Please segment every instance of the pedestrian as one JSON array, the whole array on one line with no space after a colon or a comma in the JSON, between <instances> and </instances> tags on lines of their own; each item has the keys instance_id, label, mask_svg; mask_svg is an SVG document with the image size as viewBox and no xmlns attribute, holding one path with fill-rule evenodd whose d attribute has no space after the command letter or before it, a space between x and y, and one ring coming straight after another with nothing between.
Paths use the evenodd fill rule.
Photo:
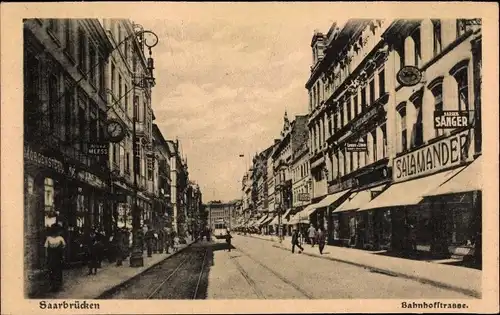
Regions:
<instances>
[{"instance_id":1,"label":"pedestrian","mask_svg":"<svg viewBox=\"0 0 500 315\"><path fill-rule=\"evenodd\" d=\"M299 253L300 253L304 250L302 246L300 245L299 240L299 234L297 230L298 229L294 229L292 233L291 239L292 247L292 253L294 253L295 247L296 245L299 249Z\"/></svg>"},{"instance_id":2,"label":"pedestrian","mask_svg":"<svg viewBox=\"0 0 500 315\"><path fill-rule=\"evenodd\" d=\"M319 247L319 251L321 255L323 254L323 250L325 246L326 240L326 235L323 229L320 227L317 232L317 240Z\"/></svg>"},{"instance_id":3,"label":"pedestrian","mask_svg":"<svg viewBox=\"0 0 500 315\"><path fill-rule=\"evenodd\" d=\"M226 234L225 236L226 242L228 246L228 250L230 253L231 249L231 241L232 237L229 231L230 230L226 230Z\"/></svg>"},{"instance_id":4,"label":"pedestrian","mask_svg":"<svg viewBox=\"0 0 500 315\"><path fill-rule=\"evenodd\" d=\"M50 291L58 291L61 287L63 279L63 275L62 272L64 264L64 248L66 247L66 243L64 239L60 234L59 227L57 224L54 224L49 228L48 235L46 238L44 246L45 248L47 268L48 272L50 287Z\"/></svg>"},{"instance_id":5,"label":"pedestrian","mask_svg":"<svg viewBox=\"0 0 500 315\"><path fill-rule=\"evenodd\" d=\"M86 244L86 251L88 271L88 275L95 274L97 273L97 269L99 265L99 246L97 236L93 229L87 237Z\"/></svg>"},{"instance_id":6,"label":"pedestrian","mask_svg":"<svg viewBox=\"0 0 500 315\"><path fill-rule=\"evenodd\" d=\"M164 242L165 251L168 255L169 253L169 249L171 245L171 238L170 234L168 230L167 229L164 233Z\"/></svg>"},{"instance_id":7,"label":"pedestrian","mask_svg":"<svg viewBox=\"0 0 500 315\"><path fill-rule=\"evenodd\" d=\"M154 238L154 234L151 228L149 226L145 234L145 238L147 250L147 255L148 257L152 257L153 243Z\"/></svg>"},{"instance_id":8,"label":"pedestrian","mask_svg":"<svg viewBox=\"0 0 500 315\"><path fill-rule=\"evenodd\" d=\"M116 266L121 266L124 259L125 250L124 246L125 236L124 231L121 229L117 229L117 230L113 239L114 245L115 243L116 255Z\"/></svg>"},{"instance_id":9,"label":"pedestrian","mask_svg":"<svg viewBox=\"0 0 500 315\"><path fill-rule=\"evenodd\" d=\"M177 252L180 246L180 239L177 234L176 234L173 239L173 248L174 252Z\"/></svg>"},{"instance_id":10,"label":"pedestrian","mask_svg":"<svg viewBox=\"0 0 500 315\"><path fill-rule=\"evenodd\" d=\"M316 240L316 230L312 223L308 230L308 235L310 242L312 246L313 247L314 247Z\"/></svg>"}]
</instances>

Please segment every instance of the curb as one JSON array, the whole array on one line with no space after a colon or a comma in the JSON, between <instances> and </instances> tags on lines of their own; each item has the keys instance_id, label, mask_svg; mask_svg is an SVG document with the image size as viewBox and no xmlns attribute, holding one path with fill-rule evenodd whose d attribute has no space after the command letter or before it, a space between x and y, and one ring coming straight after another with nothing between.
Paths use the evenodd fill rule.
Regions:
<instances>
[{"instance_id":1,"label":"curb","mask_svg":"<svg viewBox=\"0 0 500 315\"><path fill-rule=\"evenodd\" d=\"M366 269L370 270L370 271L397 277L404 278L416 281L425 284L429 284L441 288L471 296L477 298L481 298L481 293L475 290L459 287L443 282L437 281L430 279L399 272L395 272L387 269L383 269L351 261L339 259L321 255L302 252L302 254L309 256L343 263L352 265ZM279 245L274 244L271 246L287 251L292 251L289 249Z\"/></svg>"},{"instance_id":2,"label":"curb","mask_svg":"<svg viewBox=\"0 0 500 315\"><path fill-rule=\"evenodd\" d=\"M139 273L129 278L106 290L95 297L92 299L106 299L105 296L111 295L113 294L126 285L136 279L140 276L147 271L164 262L164 261L173 257L179 253L183 251L196 242L192 242L185 247L177 251L172 253L173 254L153 264L145 269Z\"/></svg>"}]
</instances>

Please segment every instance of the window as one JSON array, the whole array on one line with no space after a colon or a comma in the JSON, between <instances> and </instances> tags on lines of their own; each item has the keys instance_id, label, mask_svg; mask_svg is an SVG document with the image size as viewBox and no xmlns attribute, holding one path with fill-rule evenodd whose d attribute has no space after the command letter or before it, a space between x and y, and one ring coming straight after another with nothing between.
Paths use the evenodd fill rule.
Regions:
<instances>
[{"instance_id":1,"label":"window","mask_svg":"<svg viewBox=\"0 0 500 315\"><path fill-rule=\"evenodd\" d=\"M358 108L359 104L358 95L355 95L354 98L354 117L355 117L359 114L359 110Z\"/></svg>"},{"instance_id":2,"label":"window","mask_svg":"<svg viewBox=\"0 0 500 315\"><path fill-rule=\"evenodd\" d=\"M370 77L369 85L370 101L369 105L373 105L375 101L375 84L373 76L371 79Z\"/></svg>"},{"instance_id":3,"label":"window","mask_svg":"<svg viewBox=\"0 0 500 315\"><path fill-rule=\"evenodd\" d=\"M401 145L400 152L402 152L406 151L407 145L407 139L406 120L406 105L404 104L402 105L401 105L398 111L399 112L400 124L400 129Z\"/></svg>"},{"instance_id":4,"label":"window","mask_svg":"<svg viewBox=\"0 0 500 315\"><path fill-rule=\"evenodd\" d=\"M379 97L383 96L385 93L385 70L386 69L382 68L378 70L379 88Z\"/></svg>"},{"instance_id":5,"label":"window","mask_svg":"<svg viewBox=\"0 0 500 315\"><path fill-rule=\"evenodd\" d=\"M429 87L434 97L434 110L437 111L442 111L443 109L443 99L442 78L434 84L431 83ZM436 137L440 136L444 134L444 130L442 129L436 128L435 131L435 135Z\"/></svg>"},{"instance_id":6,"label":"window","mask_svg":"<svg viewBox=\"0 0 500 315\"><path fill-rule=\"evenodd\" d=\"M55 131L55 126L56 114L55 110L56 108L56 104L58 96L58 83L57 76L55 75L50 75L49 79L48 104L48 118L47 116L48 122L48 126L50 131L53 132Z\"/></svg>"},{"instance_id":7,"label":"window","mask_svg":"<svg viewBox=\"0 0 500 315\"><path fill-rule=\"evenodd\" d=\"M377 149L377 139L376 130L375 130L371 132L372 142L372 161L375 162L378 160Z\"/></svg>"},{"instance_id":8,"label":"window","mask_svg":"<svg viewBox=\"0 0 500 315\"><path fill-rule=\"evenodd\" d=\"M85 33L82 28L79 28L79 32L78 30L79 36L79 67L85 75L87 71L87 67L86 63L87 59L86 52L86 37Z\"/></svg>"},{"instance_id":9,"label":"window","mask_svg":"<svg viewBox=\"0 0 500 315\"><path fill-rule=\"evenodd\" d=\"M53 35L57 35L58 31L58 20L56 19L48 19L48 29Z\"/></svg>"},{"instance_id":10,"label":"window","mask_svg":"<svg viewBox=\"0 0 500 315\"><path fill-rule=\"evenodd\" d=\"M74 93L67 93L74 88L73 87L71 83L68 79L65 83L66 89L65 87L66 92L64 97L65 99L65 137L66 141L71 141L72 139L72 132L73 128L72 119L72 113L74 106Z\"/></svg>"},{"instance_id":11,"label":"window","mask_svg":"<svg viewBox=\"0 0 500 315\"><path fill-rule=\"evenodd\" d=\"M348 152L349 160L349 169L351 173L354 169L354 152Z\"/></svg>"},{"instance_id":12,"label":"window","mask_svg":"<svg viewBox=\"0 0 500 315\"><path fill-rule=\"evenodd\" d=\"M468 68L466 67L462 67L453 75L456 81L457 81L458 91L458 110L467 111L469 110L468 87L468 74L467 72Z\"/></svg>"},{"instance_id":13,"label":"window","mask_svg":"<svg viewBox=\"0 0 500 315\"><path fill-rule=\"evenodd\" d=\"M111 67L111 90L113 91L113 95L115 95L116 91L116 68L114 64L112 62Z\"/></svg>"},{"instance_id":14,"label":"window","mask_svg":"<svg viewBox=\"0 0 500 315\"><path fill-rule=\"evenodd\" d=\"M345 109L346 107L347 117L347 122L350 122L352 118L352 111L350 99L346 99L346 104L344 105L346 105Z\"/></svg>"},{"instance_id":15,"label":"window","mask_svg":"<svg viewBox=\"0 0 500 315\"><path fill-rule=\"evenodd\" d=\"M441 39L442 41L441 34L441 24L440 20L436 19L432 19L433 29L433 48L434 56L438 55L441 52L442 48L442 44Z\"/></svg>"},{"instance_id":16,"label":"window","mask_svg":"<svg viewBox=\"0 0 500 315\"><path fill-rule=\"evenodd\" d=\"M128 65L128 52L129 48L128 41L125 41L124 46L124 53L125 61Z\"/></svg>"},{"instance_id":17,"label":"window","mask_svg":"<svg viewBox=\"0 0 500 315\"><path fill-rule=\"evenodd\" d=\"M461 37L460 36L465 34L467 31L472 30L472 26L469 22L468 24L466 19L457 19L457 26L456 24L457 30L457 37Z\"/></svg>"},{"instance_id":18,"label":"window","mask_svg":"<svg viewBox=\"0 0 500 315\"><path fill-rule=\"evenodd\" d=\"M331 131L333 131L332 127L333 128L332 122L331 115L329 115L328 120L328 132L330 135L334 133Z\"/></svg>"},{"instance_id":19,"label":"window","mask_svg":"<svg viewBox=\"0 0 500 315\"><path fill-rule=\"evenodd\" d=\"M369 153L370 155L368 144L368 135L367 135L363 137L364 144L365 142L367 146L367 150L365 152L365 164L369 164Z\"/></svg>"},{"instance_id":20,"label":"window","mask_svg":"<svg viewBox=\"0 0 500 315\"><path fill-rule=\"evenodd\" d=\"M363 87L361 90L361 108L363 112L366 107L366 87Z\"/></svg>"},{"instance_id":21,"label":"window","mask_svg":"<svg viewBox=\"0 0 500 315\"><path fill-rule=\"evenodd\" d=\"M386 126L385 124L381 126L382 138L382 158L384 158L388 156L387 147L387 135Z\"/></svg>"},{"instance_id":22,"label":"window","mask_svg":"<svg viewBox=\"0 0 500 315\"><path fill-rule=\"evenodd\" d=\"M105 62L103 58L101 57L99 57L99 89L101 96L105 96L105 89L106 84L105 79Z\"/></svg>"},{"instance_id":23,"label":"window","mask_svg":"<svg viewBox=\"0 0 500 315\"><path fill-rule=\"evenodd\" d=\"M95 86L93 87L97 86L96 81L97 77L96 79L96 55L95 49L92 44L89 44L89 49L90 77L90 82Z\"/></svg>"},{"instance_id":24,"label":"window","mask_svg":"<svg viewBox=\"0 0 500 315\"><path fill-rule=\"evenodd\" d=\"M72 42L72 37L73 27L72 20L70 19L65 19L65 48L68 53L71 57L74 57L74 46Z\"/></svg>"},{"instance_id":25,"label":"window","mask_svg":"<svg viewBox=\"0 0 500 315\"><path fill-rule=\"evenodd\" d=\"M118 74L118 97L120 100L120 105L121 103L121 99L123 95L122 86L122 79L121 74Z\"/></svg>"},{"instance_id":26,"label":"window","mask_svg":"<svg viewBox=\"0 0 500 315\"><path fill-rule=\"evenodd\" d=\"M139 97L138 95L134 95L134 117L137 119L139 116Z\"/></svg>"},{"instance_id":27,"label":"window","mask_svg":"<svg viewBox=\"0 0 500 315\"><path fill-rule=\"evenodd\" d=\"M417 67L419 67L421 60L421 48L420 31L420 27L413 32L411 36L414 42L414 57L415 57L414 61L414 65Z\"/></svg>"},{"instance_id":28,"label":"window","mask_svg":"<svg viewBox=\"0 0 500 315\"><path fill-rule=\"evenodd\" d=\"M125 97L124 101L125 105L125 112L128 117L128 113L129 97L127 91L128 93L128 87L129 86L125 85L125 93L126 93L124 97Z\"/></svg>"},{"instance_id":29,"label":"window","mask_svg":"<svg viewBox=\"0 0 500 315\"><path fill-rule=\"evenodd\" d=\"M83 150L84 150L84 145L87 139L86 138L85 133L87 121L86 120L86 112L84 107L83 109L81 105L78 110L78 121L80 133L79 139L80 141L80 149Z\"/></svg>"},{"instance_id":30,"label":"window","mask_svg":"<svg viewBox=\"0 0 500 315\"><path fill-rule=\"evenodd\" d=\"M415 112L416 120L413 128L412 135L412 141L411 146L412 148L423 144L423 128L422 115L423 117L422 108L422 97L420 96L412 100L413 105L414 104L415 108Z\"/></svg>"}]
</instances>

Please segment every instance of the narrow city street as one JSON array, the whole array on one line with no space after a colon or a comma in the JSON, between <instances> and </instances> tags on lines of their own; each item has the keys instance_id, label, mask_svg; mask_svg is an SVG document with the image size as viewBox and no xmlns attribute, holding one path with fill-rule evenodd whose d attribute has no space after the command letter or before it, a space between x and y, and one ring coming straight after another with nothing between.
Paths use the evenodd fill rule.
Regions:
<instances>
[{"instance_id":1,"label":"narrow city street","mask_svg":"<svg viewBox=\"0 0 500 315\"><path fill-rule=\"evenodd\" d=\"M109 295L100 297L107 299L335 299L370 298L471 298L465 295L410 280L373 272L363 268L281 250L272 246L271 242L235 235L233 242L233 248L230 253L226 249L226 244L202 241L194 244L189 248L158 265Z\"/></svg>"}]
</instances>

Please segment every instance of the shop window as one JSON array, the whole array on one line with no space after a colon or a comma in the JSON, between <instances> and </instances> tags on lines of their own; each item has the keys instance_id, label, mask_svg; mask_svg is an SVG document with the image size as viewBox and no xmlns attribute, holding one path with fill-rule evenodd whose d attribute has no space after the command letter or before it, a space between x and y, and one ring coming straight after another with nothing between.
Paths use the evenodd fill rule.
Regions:
<instances>
[{"instance_id":1,"label":"shop window","mask_svg":"<svg viewBox=\"0 0 500 315\"><path fill-rule=\"evenodd\" d=\"M472 246L474 238L474 232L471 226L473 218L473 210L469 207L462 206L458 206L452 209L452 216L450 242L452 245L467 246Z\"/></svg>"},{"instance_id":2,"label":"shop window","mask_svg":"<svg viewBox=\"0 0 500 315\"><path fill-rule=\"evenodd\" d=\"M438 55L442 50L442 45L441 26L441 21L438 19L434 19L432 20L433 28L433 48L434 56Z\"/></svg>"},{"instance_id":3,"label":"shop window","mask_svg":"<svg viewBox=\"0 0 500 315\"><path fill-rule=\"evenodd\" d=\"M57 223L57 214L55 210L54 201L54 183L53 179L49 178L45 178L44 183L44 208L45 214L44 223L46 227L50 227L53 224Z\"/></svg>"},{"instance_id":4,"label":"shop window","mask_svg":"<svg viewBox=\"0 0 500 315\"><path fill-rule=\"evenodd\" d=\"M439 79L430 84L429 87L434 97L434 110L437 111L442 111L443 109L443 87L442 78L439 78ZM436 137L440 136L444 134L444 130L443 129L435 128L435 135Z\"/></svg>"},{"instance_id":5,"label":"shop window","mask_svg":"<svg viewBox=\"0 0 500 315\"><path fill-rule=\"evenodd\" d=\"M407 147L407 140L406 119L406 103L401 103L398 109L400 125L400 147L398 151L402 152L406 151Z\"/></svg>"},{"instance_id":6,"label":"shop window","mask_svg":"<svg viewBox=\"0 0 500 315\"><path fill-rule=\"evenodd\" d=\"M457 83L458 91L458 111L469 111L469 98L468 91L469 93L468 82L468 68L466 65L461 67L452 74L455 79Z\"/></svg>"}]
</instances>

